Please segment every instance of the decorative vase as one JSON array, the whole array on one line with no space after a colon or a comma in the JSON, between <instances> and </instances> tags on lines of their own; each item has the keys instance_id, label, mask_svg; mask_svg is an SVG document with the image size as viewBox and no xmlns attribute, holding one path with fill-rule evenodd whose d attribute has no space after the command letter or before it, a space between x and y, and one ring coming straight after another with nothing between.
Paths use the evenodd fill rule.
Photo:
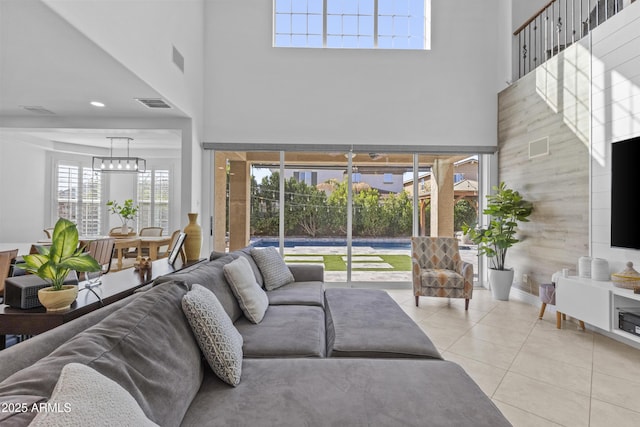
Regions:
<instances>
[{"instance_id":1,"label":"decorative vase","mask_svg":"<svg viewBox=\"0 0 640 427\"><path fill-rule=\"evenodd\" d=\"M505 270L501 270L489 269L489 280L492 293L494 299L505 301L508 301L511 287L513 282L514 274L514 269Z\"/></svg>"},{"instance_id":2,"label":"decorative vase","mask_svg":"<svg viewBox=\"0 0 640 427\"><path fill-rule=\"evenodd\" d=\"M610 276L609 265L607 260L600 258L593 258L591 266L591 276L592 280L599 281L610 281Z\"/></svg>"},{"instance_id":3,"label":"decorative vase","mask_svg":"<svg viewBox=\"0 0 640 427\"><path fill-rule=\"evenodd\" d=\"M186 236L184 245L187 261L191 261L198 260L200 256L202 241L202 231L201 227L197 222L198 213L188 213L189 222L184 229Z\"/></svg>"},{"instance_id":4,"label":"decorative vase","mask_svg":"<svg viewBox=\"0 0 640 427\"><path fill-rule=\"evenodd\" d=\"M129 233L129 229L126 223L124 223L121 228L121 234L124 235L128 235Z\"/></svg>"},{"instance_id":5,"label":"decorative vase","mask_svg":"<svg viewBox=\"0 0 640 427\"><path fill-rule=\"evenodd\" d=\"M76 300L78 293L78 285L63 285L63 290L53 290L53 287L47 287L38 290L38 298L40 302L46 309L49 312L61 311L69 309L71 304Z\"/></svg>"},{"instance_id":6,"label":"decorative vase","mask_svg":"<svg viewBox=\"0 0 640 427\"><path fill-rule=\"evenodd\" d=\"M587 256L583 256L579 258L578 267L579 272L578 273L579 277L587 278L591 278L591 272L592 258Z\"/></svg>"}]
</instances>

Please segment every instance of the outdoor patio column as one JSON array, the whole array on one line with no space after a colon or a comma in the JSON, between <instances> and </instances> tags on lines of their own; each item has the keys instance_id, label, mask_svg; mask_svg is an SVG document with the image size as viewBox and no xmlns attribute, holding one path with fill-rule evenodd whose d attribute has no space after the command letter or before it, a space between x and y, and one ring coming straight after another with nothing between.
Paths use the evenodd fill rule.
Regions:
<instances>
[{"instance_id":1,"label":"outdoor patio column","mask_svg":"<svg viewBox=\"0 0 640 427\"><path fill-rule=\"evenodd\" d=\"M214 241L213 243L215 251L224 252L226 248L226 244L225 240L226 234L226 187L227 183L226 164L226 155L222 152L216 152L214 166L214 204L215 208L214 215Z\"/></svg>"},{"instance_id":2,"label":"outdoor patio column","mask_svg":"<svg viewBox=\"0 0 640 427\"><path fill-rule=\"evenodd\" d=\"M453 179L454 165L449 161L441 159L436 159L433 164L431 178L431 236L438 237L454 237L454 198Z\"/></svg>"},{"instance_id":3,"label":"outdoor patio column","mask_svg":"<svg viewBox=\"0 0 640 427\"><path fill-rule=\"evenodd\" d=\"M250 166L248 162L244 161L230 161L229 192L230 213L229 214L229 251L231 251L245 247L249 244L250 236Z\"/></svg>"}]
</instances>

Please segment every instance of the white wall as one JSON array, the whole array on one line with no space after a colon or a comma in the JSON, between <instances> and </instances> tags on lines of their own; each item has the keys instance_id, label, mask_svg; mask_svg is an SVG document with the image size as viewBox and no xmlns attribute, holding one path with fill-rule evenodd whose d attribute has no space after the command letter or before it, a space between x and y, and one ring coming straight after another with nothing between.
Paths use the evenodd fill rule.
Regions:
<instances>
[{"instance_id":1,"label":"white wall","mask_svg":"<svg viewBox=\"0 0 640 427\"><path fill-rule=\"evenodd\" d=\"M324 144L386 144L436 146L496 146L497 79L503 81L498 62L498 11L500 0L477 1L469 0L454 2L442 0L432 0L432 50L425 51L272 48L272 2L263 0L230 1L212 0L205 3L205 121L204 142Z\"/></svg>"},{"instance_id":2,"label":"white wall","mask_svg":"<svg viewBox=\"0 0 640 427\"><path fill-rule=\"evenodd\" d=\"M46 217L48 206L43 204L46 189L44 183L49 181L50 166L46 161L46 151L41 147L35 144L28 137L18 138L14 136L8 137L0 128L0 194L0 242L5 243L34 242L45 237L42 229L49 227Z\"/></svg>"},{"instance_id":3,"label":"white wall","mask_svg":"<svg viewBox=\"0 0 640 427\"><path fill-rule=\"evenodd\" d=\"M182 155L183 185L180 194L183 212L200 211L202 196L202 180L201 151L203 108L203 45L204 41L203 0L127 1L95 0L41 0L76 28L160 93L170 102L188 114L193 121L191 131L183 133L184 138ZM183 74L173 62L172 55L174 45L183 56L185 65Z\"/></svg>"},{"instance_id":4,"label":"white wall","mask_svg":"<svg viewBox=\"0 0 640 427\"><path fill-rule=\"evenodd\" d=\"M640 134L640 2L635 2L593 31L592 50L593 54L592 67L592 175L591 243L593 256L608 259L612 273L623 270L626 262L633 261L637 269L640 251L610 247L611 201L611 144ZM635 195L630 195L631 201Z\"/></svg>"}]
</instances>

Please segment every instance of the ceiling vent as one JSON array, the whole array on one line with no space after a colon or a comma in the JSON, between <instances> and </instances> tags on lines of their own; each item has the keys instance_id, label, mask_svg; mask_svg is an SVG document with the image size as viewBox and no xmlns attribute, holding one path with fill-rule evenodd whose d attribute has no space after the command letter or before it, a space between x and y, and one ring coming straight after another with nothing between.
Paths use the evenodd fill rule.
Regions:
<instances>
[{"instance_id":1,"label":"ceiling vent","mask_svg":"<svg viewBox=\"0 0 640 427\"><path fill-rule=\"evenodd\" d=\"M164 108L162 109L168 108L168 109L172 108L165 100L158 98L135 98L136 100L146 106L146 107L155 109L160 108Z\"/></svg>"},{"instance_id":2,"label":"ceiling vent","mask_svg":"<svg viewBox=\"0 0 640 427\"><path fill-rule=\"evenodd\" d=\"M35 114L44 115L55 115L55 113L41 106L20 106L25 110Z\"/></svg>"}]
</instances>

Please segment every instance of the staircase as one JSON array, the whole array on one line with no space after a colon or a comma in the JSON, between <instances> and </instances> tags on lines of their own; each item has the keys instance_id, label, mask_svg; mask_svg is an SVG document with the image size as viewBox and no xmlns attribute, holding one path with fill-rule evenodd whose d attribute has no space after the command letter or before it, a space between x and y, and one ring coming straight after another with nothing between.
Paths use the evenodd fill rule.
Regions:
<instances>
[{"instance_id":1,"label":"staircase","mask_svg":"<svg viewBox=\"0 0 640 427\"><path fill-rule=\"evenodd\" d=\"M523 76L576 42L588 35L591 30L622 10L624 6L636 0L552 0L524 23L513 33L516 38L518 61L518 79Z\"/></svg>"}]
</instances>

